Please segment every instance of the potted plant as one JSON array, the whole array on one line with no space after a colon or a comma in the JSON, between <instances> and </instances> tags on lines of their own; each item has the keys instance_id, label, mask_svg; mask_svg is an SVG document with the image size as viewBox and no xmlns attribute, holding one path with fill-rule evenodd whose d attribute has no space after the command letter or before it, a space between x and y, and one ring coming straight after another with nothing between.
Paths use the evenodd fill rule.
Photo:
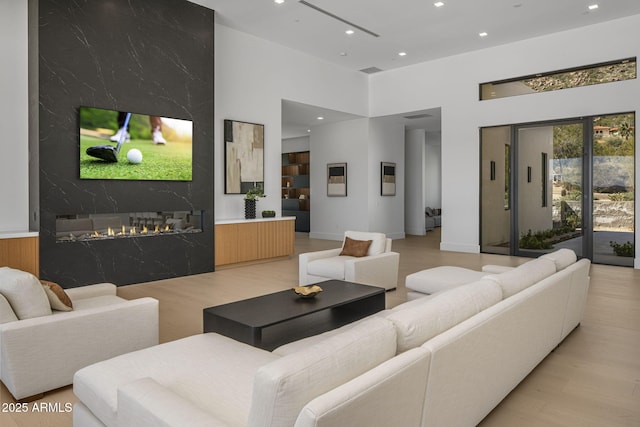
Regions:
<instances>
[{"instance_id":1,"label":"potted plant","mask_svg":"<svg viewBox=\"0 0 640 427\"><path fill-rule=\"evenodd\" d=\"M245 195L244 199L245 203L245 219L256 219L256 202L262 197L267 197L264 195L262 186L254 186L253 188L249 189Z\"/></svg>"},{"instance_id":2,"label":"potted plant","mask_svg":"<svg viewBox=\"0 0 640 427\"><path fill-rule=\"evenodd\" d=\"M262 217L265 218L275 217L276 213L275 211L271 210L263 210L262 213Z\"/></svg>"}]
</instances>

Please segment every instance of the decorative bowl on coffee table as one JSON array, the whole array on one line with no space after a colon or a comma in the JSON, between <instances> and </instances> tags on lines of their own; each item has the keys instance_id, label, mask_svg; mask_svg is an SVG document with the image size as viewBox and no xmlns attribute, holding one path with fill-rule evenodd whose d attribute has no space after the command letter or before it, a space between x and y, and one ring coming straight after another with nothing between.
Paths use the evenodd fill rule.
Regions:
<instances>
[{"instance_id":1,"label":"decorative bowl on coffee table","mask_svg":"<svg viewBox=\"0 0 640 427\"><path fill-rule=\"evenodd\" d=\"M300 296L302 298L312 298L314 297L321 292L322 292L322 288L320 286L316 285L311 285L313 286L298 286L293 288L294 292Z\"/></svg>"}]
</instances>

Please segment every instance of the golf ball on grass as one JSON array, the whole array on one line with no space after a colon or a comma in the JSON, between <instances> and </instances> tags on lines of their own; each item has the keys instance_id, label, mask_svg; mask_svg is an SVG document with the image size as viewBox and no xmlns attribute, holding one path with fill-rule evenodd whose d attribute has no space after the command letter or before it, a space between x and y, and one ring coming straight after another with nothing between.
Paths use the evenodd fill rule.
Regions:
<instances>
[{"instance_id":1,"label":"golf ball on grass","mask_svg":"<svg viewBox=\"0 0 640 427\"><path fill-rule=\"evenodd\" d=\"M140 150L133 148L135 149L130 149L127 153L127 159L130 163L134 164L138 164L142 162L142 158L143 158L142 154Z\"/></svg>"}]
</instances>

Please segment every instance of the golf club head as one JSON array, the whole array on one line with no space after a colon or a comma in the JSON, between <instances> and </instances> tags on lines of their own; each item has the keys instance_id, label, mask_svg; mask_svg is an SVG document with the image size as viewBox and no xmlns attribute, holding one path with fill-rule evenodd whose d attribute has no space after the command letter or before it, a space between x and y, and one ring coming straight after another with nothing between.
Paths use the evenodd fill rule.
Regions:
<instances>
[{"instance_id":1,"label":"golf club head","mask_svg":"<svg viewBox=\"0 0 640 427\"><path fill-rule=\"evenodd\" d=\"M101 159L108 162L118 162L118 157L117 159L118 151L115 147L108 145L103 145L101 146L96 146L88 147L86 151L87 155Z\"/></svg>"},{"instance_id":2,"label":"golf club head","mask_svg":"<svg viewBox=\"0 0 640 427\"><path fill-rule=\"evenodd\" d=\"M125 132L122 132L119 139L116 147L108 145L97 146L89 147L86 151L87 155L94 157L99 158L108 162L118 162L118 155L125 138ZM132 112L127 112L123 127L125 129L129 128L128 127Z\"/></svg>"}]
</instances>

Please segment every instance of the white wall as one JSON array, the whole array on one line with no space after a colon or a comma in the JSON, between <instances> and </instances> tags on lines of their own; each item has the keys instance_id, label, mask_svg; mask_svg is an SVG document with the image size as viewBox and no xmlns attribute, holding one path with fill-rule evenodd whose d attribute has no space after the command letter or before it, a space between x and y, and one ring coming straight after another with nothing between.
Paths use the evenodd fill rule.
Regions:
<instances>
[{"instance_id":1,"label":"white wall","mask_svg":"<svg viewBox=\"0 0 640 427\"><path fill-rule=\"evenodd\" d=\"M479 227L479 128L485 126L547 120L615 112L640 111L640 79L566 90L478 102L478 83L590 64L640 55L640 15L630 17L601 24L437 60L376 74L370 75L370 114L375 117L442 106L442 180L444 189L442 195L443 223L441 249L479 253L478 231ZM636 221L640 214L640 203L636 208ZM636 248L640 242L640 232L636 237ZM640 163L640 156L636 156L637 170Z\"/></svg>"},{"instance_id":2,"label":"white wall","mask_svg":"<svg viewBox=\"0 0 640 427\"><path fill-rule=\"evenodd\" d=\"M265 124L265 194L269 196L259 201L259 210L269 209L281 212L280 190L281 184L281 103L283 99L364 116L368 114L368 96L367 77L364 73L348 70L299 52L229 28L221 25L216 25L215 32L216 49L215 54L215 109L216 131L212 138L215 148L215 215L217 220L242 217L244 213L243 195L224 195L224 168L223 119L230 119ZM315 215L316 206L311 200Z\"/></svg>"},{"instance_id":3,"label":"white wall","mask_svg":"<svg viewBox=\"0 0 640 427\"><path fill-rule=\"evenodd\" d=\"M288 153L310 151L310 136L305 136L303 137L288 138L282 140L282 153Z\"/></svg>"},{"instance_id":4,"label":"white wall","mask_svg":"<svg viewBox=\"0 0 640 427\"><path fill-rule=\"evenodd\" d=\"M367 140L369 119L359 119L317 126L312 128L311 139L310 203L312 207L311 216L310 237L334 240L341 240L345 230L369 231L368 200L368 169ZM328 163L347 163L347 197L327 197L327 167Z\"/></svg>"},{"instance_id":5,"label":"white wall","mask_svg":"<svg viewBox=\"0 0 640 427\"><path fill-rule=\"evenodd\" d=\"M442 172L441 163L441 156L440 133L426 132L426 142L424 159L425 167L424 185L425 197L425 206L433 208L441 208L442 202L442 181L441 176Z\"/></svg>"},{"instance_id":6,"label":"white wall","mask_svg":"<svg viewBox=\"0 0 640 427\"><path fill-rule=\"evenodd\" d=\"M312 128L311 139L311 224L310 237L342 241L344 230L371 231L382 232L391 238L404 238L404 126L399 120L392 118L382 118L368 119L364 118L317 126ZM347 163L347 197L327 197L327 167L328 163ZM380 184L381 176L381 165L382 161L396 163L396 196L381 196Z\"/></svg>"},{"instance_id":7,"label":"white wall","mask_svg":"<svg viewBox=\"0 0 640 427\"><path fill-rule=\"evenodd\" d=\"M426 146L425 141L425 129L417 129L405 131L405 199L406 203L404 212L406 233L412 235L426 235L425 224L425 150Z\"/></svg>"},{"instance_id":8,"label":"white wall","mask_svg":"<svg viewBox=\"0 0 640 427\"><path fill-rule=\"evenodd\" d=\"M29 227L28 116L28 44L27 1L0 0L0 58L3 58L0 75L0 125L2 132L0 143L0 221L0 231L26 231Z\"/></svg>"},{"instance_id":9,"label":"white wall","mask_svg":"<svg viewBox=\"0 0 640 427\"><path fill-rule=\"evenodd\" d=\"M404 157L405 144L404 137L404 125L398 118L378 117L369 120L368 151L369 168L368 191L369 196L368 205L369 227L367 231L384 232L391 238L405 238L404 212L405 198L405 180ZM396 196L381 196L381 162L391 162L396 164Z\"/></svg>"}]
</instances>

